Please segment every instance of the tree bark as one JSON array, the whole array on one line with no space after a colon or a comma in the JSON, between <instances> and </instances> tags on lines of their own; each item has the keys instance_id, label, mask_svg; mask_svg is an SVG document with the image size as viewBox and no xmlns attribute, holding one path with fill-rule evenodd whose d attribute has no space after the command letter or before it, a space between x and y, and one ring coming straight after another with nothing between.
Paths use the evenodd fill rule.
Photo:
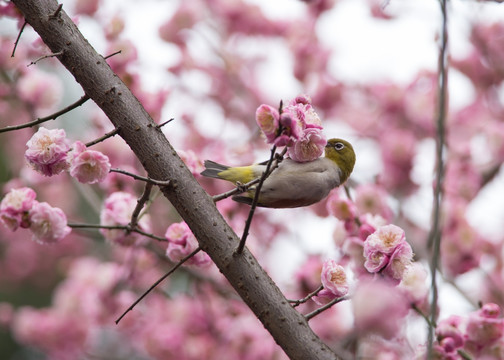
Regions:
<instances>
[{"instance_id":1,"label":"tree bark","mask_svg":"<svg viewBox=\"0 0 504 360\"><path fill-rule=\"evenodd\" d=\"M171 180L171 186L163 187L162 191L192 230L204 251L208 253L219 269L289 357L293 359L305 360L310 359L338 359L337 355L313 333L304 317L293 308L254 257L246 248L241 255L235 254L239 239L217 210L211 198L201 187L181 160L164 135L137 99L82 35L76 26L63 10L57 11L58 5L57 0L11 0L25 16L26 21L33 27L53 53L63 52L58 58L82 87L85 93L103 110L115 127L120 129L119 134L131 148L151 178L159 180Z\"/></svg>"}]
</instances>

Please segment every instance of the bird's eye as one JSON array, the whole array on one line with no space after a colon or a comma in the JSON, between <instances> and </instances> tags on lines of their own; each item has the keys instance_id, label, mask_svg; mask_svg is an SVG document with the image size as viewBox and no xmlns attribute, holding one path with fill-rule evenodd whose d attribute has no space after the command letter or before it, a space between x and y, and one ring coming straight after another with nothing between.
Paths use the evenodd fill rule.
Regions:
<instances>
[{"instance_id":1,"label":"bird's eye","mask_svg":"<svg viewBox=\"0 0 504 360\"><path fill-rule=\"evenodd\" d=\"M335 149L337 150L341 150L346 146L343 143L339 142L337 142L334 146Z\"/></svg>"}]
</instances>

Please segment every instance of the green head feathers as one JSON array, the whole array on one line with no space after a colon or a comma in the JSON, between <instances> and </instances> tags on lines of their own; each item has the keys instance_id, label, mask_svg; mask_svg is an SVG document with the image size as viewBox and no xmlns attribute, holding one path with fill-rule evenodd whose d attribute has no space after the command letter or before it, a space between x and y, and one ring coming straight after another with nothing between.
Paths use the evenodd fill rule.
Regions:
<instances>
[{"instance_id":1,"label":"green head feathers","mask_svg":"<svg viewBox=\"0 0 504 360\"><path fill-rule=\"evenodd\" d=\"M353 170L355 164L356 158L355 153L351 144L344 140L335 138L328 140L328 141L325 147L325 157L333 161L338 165L342 172L341 184L342 183L347 180Z\"/></svg>"}]
</instances>

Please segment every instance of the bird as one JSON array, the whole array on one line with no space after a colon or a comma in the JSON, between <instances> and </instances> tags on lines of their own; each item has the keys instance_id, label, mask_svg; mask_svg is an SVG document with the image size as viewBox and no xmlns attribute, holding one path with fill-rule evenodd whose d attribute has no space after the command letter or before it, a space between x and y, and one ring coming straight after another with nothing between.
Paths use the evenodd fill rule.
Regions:
<instances>
[{"instance_id":1,"label":"bird","mask_svg":"<svg viewBox=\"0 0 504 360\"><path fill-rule=\"evenodd\" d=\"M318 202L325 198L331 190L341 185L348 179L354 168L356 157L353 147L349 142L338 138L334 138L327 141L324 150L325 155L315 160L301 163L288 158L280 162L278 166L263 182L258 199L257 206L269 208L294 208L308 206ZM206 177L221 179L231 182L238 186L245 184L261 176L268 166L264 164L255 164L247 166L232 167L209 160L204 161L205 170L200 173ZM241 194L231 197L235 201L251 205L253 201L257 185L254 185Z\"/></svg>"}]
</instances>

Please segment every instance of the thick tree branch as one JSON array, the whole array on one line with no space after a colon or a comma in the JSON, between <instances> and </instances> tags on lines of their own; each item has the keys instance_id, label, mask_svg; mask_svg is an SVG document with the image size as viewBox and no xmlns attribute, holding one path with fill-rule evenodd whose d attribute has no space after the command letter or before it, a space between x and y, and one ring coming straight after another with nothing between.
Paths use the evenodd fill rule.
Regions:
<instances>
[{"instance_id":1,"label":"thick tree branch","mask_svg":"<svg viewBox=\"0 0 504 360\"><path fill-rule=\"evenodd\" d=\"M64 10L60 10L57 17L51 17L58 10L58 3L54 0L12 0L24 15L27 22L35 29L53 53L64 51L59 60L69 70L88 96L103 110L115 127L121 129L120 136L125 140L144 167L151 179L170 179L170 186L163 187L162 191L189 226L197 238L202 249L207 252L220 270L273 337L291 359L337 359L336 355L312 332L303 316L292 307L275 284L258 263L251 253L245 248L241 255L234 254L239 239L217 210L211 198L199 185L155 123L131 92L81 34Z\"/></svg>"}]
</instances>

